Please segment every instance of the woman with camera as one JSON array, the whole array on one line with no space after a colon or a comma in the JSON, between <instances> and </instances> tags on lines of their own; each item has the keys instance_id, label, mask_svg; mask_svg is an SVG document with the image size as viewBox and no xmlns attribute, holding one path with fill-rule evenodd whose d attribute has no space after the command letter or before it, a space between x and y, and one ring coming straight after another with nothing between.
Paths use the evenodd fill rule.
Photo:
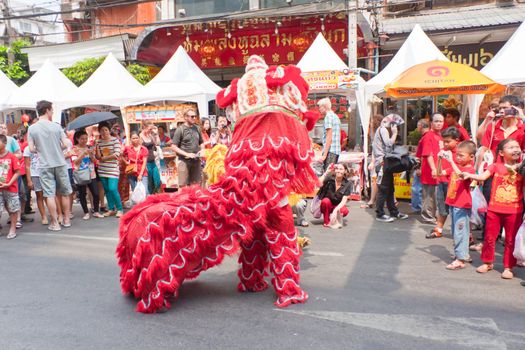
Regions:
<instances>
[{"instance_id":1,"label":"woman with camera","mask_svg":"<svg viewBox=\"0 0 525 350\"><path fill-rule=\"evenodd\" d=\"M156 160L157 156L157 148L160 144L160 139L157 127L150 121L144 121L143 124L143 129L140 134L140 138L143 146L147 148L148 152L147 162L146 165L148 177L148 194L154 194L160 192L161 181L160 176L160 172L157 166Z\"/></svg>"},{"instance_id":2,"label":"woman with camera","mask_svg":"<svg viewBox=\"0 0 525 350\"><path fill-rule=\"evenodd\" d=\"M232 134L230 129L228 125L228 121L226 117L221 115L217 119L217 130L211 135L210 139L212 147L218 144L222 144L229 147L232 138Z\"/></svg>"},{"instance_id":3,"label":"woman with camera","mask_svg":"<svg viewBox=\"0 0 525 350\"><path fill-rule=\"evenodd\" d=\"M319 180L323 184L318 194L321 204L320 208L323 216L323 227L342 228L342 218L348 215L349 211L346 205L346 203L351 192L351 184L347 177L349 172L347 166L341 163L331 164Z\"/></svg>"}]
</instances>

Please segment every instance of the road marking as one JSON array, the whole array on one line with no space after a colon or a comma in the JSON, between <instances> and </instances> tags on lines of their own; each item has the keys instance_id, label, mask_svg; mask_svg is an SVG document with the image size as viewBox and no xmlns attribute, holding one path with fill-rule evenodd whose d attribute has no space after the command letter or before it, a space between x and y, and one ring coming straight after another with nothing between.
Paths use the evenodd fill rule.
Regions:
<instances>
[{"instance_id":1,"label":"road marking","mask_svg":"<svg viewBox=\"0 0 525 350\"><path fill-rule=\"evenodd\" d=\"M308 250L307 253L308 255L323 256L339 257L343 257L344 255L341 253L336 252L332 252L314 251Z\"/></svg>"},{"instance_id":2,"label":"road marking","mask_svg":"<svg viewBox=\"0 0 525 350\"><path fill-rule=\"evenodd\" d=\"M75 235L63 233L45 233L27 232L23 232L22 235L34 236L38 236L40 237L45 236L49 237L70 238L77 239L90 240L105 241L118 242L118 238L114 237L109 237L89 236Z\"/></svg>"},{"instance_id":3,"label":"road marking","mask_svg":"<svg viewBox=\"0 0 525 350\"><path fill-rule=\"evenodd\" d=\"M525 344L525 334L505 331L501 331L492 318L468 318L448 317L402 314L397 315L387 314L340 312L324 311L302 311L275 309L281 311L330 321L337 322L415 337L425 338L430 340L455 344L472 348L497 349L507 349L507 343Z\"/></svg>"}]
</instances>

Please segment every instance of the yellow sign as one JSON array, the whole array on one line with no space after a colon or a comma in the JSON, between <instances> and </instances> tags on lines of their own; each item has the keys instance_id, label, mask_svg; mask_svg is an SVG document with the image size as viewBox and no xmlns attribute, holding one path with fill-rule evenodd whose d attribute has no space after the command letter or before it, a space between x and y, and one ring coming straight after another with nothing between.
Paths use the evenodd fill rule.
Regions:
<instances>
[{"instance_id":1,"label":"yellow sign","mask_svg":"<svg viewBox=\"0 0 525 350\"><path fill-rule=\"evenodd\" d=\"M186 108L195 108L195 106L191 104L176 104L178 105L156 106L134 106L125 108L125 119L127 123L140 123L144 121L161 122L174 122L178 120L183 120L183 113Z\"/></svg>"},{"instance_id":2,"label":"yellow sign","mask_svg":"<svg viewBox=\"0 0 525 350\"><path fill-rule=\"evenodd\" d=\"M401 173L397 173L393 175L395 176L394 177L395 198L400 199L410 199L411 197L411 184L407 183L407 181L406 180L401 178Z\"/></svg>"}]
</instances>

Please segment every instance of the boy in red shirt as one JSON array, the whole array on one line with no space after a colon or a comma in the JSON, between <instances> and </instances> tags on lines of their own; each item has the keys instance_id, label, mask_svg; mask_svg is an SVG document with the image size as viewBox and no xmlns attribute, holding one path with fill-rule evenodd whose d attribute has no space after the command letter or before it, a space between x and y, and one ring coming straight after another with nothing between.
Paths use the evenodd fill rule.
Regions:
<instances>
[{"instance_id":1,"label":"boy in red shirt","mask_svg":"<svg viewBox=\"0 0 525 350\"><path fill-rule=\"evenodd\" d=\"M447 269L454 270L465 268L465 262L469 260L470 215L472 204L472 200L470 192L470 179L464 177L464 173L474 174L475 170L473 166L473 162L476 151L476 145L471 141L463 141L457 146L457 150L455 155L450 151L445 151L443 155L447 160L448 164L444 170L449 178L449 184L445 202L449 207L451 215L452 221L451 227L454 240L454 252L455 258L453 262L446 266Z\"/></svg>"},{"instance_id":2,"label":"boy in red shirt","mask_svg":"<svg viewBox=\"0 0 525 350\"><path fill-rule=\"evenodd\" d=\"M477 273L485 273L493 269L496 241L502 226L505 230L505 239L503 259L504 271L500 277L507 279L513 279L512 269L516 264L516 260L513 255L516 234L523 220L523 176L515 171L515 167L520 163L522 153L519 142L511 138L506 138L498 144L497 155L503 158L503 162L497 162L489 166L482 174L478 175L463 173L464 178L482 181L492 178L492 185L486 220L485 234L481 257L484 264L477 268Z\"/></svg>"},{"instance_id":3,"label":"boy in red shirt","mask_svg":"<svg viewBox=\"0 0 525 350\"><path fill-rule=\"evenodd\" d=\"M6 239L12 239L16 238L16 227L18 212L20 209L20 205L18 191L19 163L19 161L14 154L10 153L6 150L7 138L5 135L0 135L0 214L5 207L10 217L10 229Z\"/></svg>"},{"instance_id":4,"label":"boy in red shirt","mask_svg":"<svg viewBox=\"0 0 525 350\"><path fill-rule=\"evenodd\" d=\"M471 139L469 134L468 133L468 132L463 126L459 124L459 120L461 115L459 111L454 108L450 108L445 110L444 115L445 115L444 120L445 120L444 127L442 128L446 129L450 127L454 127L459 131L460 135L460 141L466 141Z\"/></svg>"},{"instance_id":5,"label":"boy in red shirt","mask_svg":"<svg viewBox=\"0 0 525 350\"><path fill-rule=\"evenodd\" d=\"M443 127L444 119L441 114L433 114L431 122L431 130L424 135L420 140L421 172L422 194L423 201L421 214L423 221L427 223L436 224L435 214L436 212L436 188L438 183L437 180L437 166L438 154L443 147L443 141L440 133Z\"/></svg>"},{"instance_id":6,"label":"boy in red shirt","mask_svg":"<svg viewBox=\"0 0 525 350\"><path fill-rule=\"evenodd\" d=\"M437 223L433 230L425 237L430 239L443 237L442 236L443 227L449 214L449 208L446 202L447 191L449 183L451 164L444 158L439 155L438 164L438 181L436 197L437 201ZM442 132L443 144L444 151L450 151L452 155L450 159L455 159L457 145L459 144L461 135L455 127L450 127ZM444 153L441 151L440 155Z\"/></svg>"}]
</instances>

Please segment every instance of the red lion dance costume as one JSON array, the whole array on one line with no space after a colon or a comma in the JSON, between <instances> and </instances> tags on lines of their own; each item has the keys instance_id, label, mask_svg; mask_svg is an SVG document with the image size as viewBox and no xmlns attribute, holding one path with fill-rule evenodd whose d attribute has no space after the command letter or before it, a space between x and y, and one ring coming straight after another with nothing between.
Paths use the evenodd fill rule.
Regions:
<instances>
[{"instance_id":1,"label":"red lion dance costume","mask_svg":"<svg viewBox=\"0 0 525 350\"><path fill-rule=\"evenodd\" d=\"M220 92L217 97L218 106L228 107L228 113L237 121L231 145L225 159L225 173L218 182L207 189L196 186L184 188L178 193L151 196L124 216L121 221L117 258L121 269L120 280L123 293L141 299L137 306L137 311L149 313L171 306L166 297L176 296L184 280L196 278L201 272L220 263L226 255L235 254L240 248L240 263L238 291L264 291L269 286L264 278L268 269L273 273L272 283L278 296L275 305L282 307L307 301L308 295L299 287L299 260L301 253L297 243L297 234L287 196L292 191L296 193L311 193L318 181L310 166L312 154L310 141L303 121L309 129L313 127L318 115L307 111L305 103L308 87L296 66L268 67L259 56L251 56L248 62L245 75Z\"/></svg>"}]
</instances>

